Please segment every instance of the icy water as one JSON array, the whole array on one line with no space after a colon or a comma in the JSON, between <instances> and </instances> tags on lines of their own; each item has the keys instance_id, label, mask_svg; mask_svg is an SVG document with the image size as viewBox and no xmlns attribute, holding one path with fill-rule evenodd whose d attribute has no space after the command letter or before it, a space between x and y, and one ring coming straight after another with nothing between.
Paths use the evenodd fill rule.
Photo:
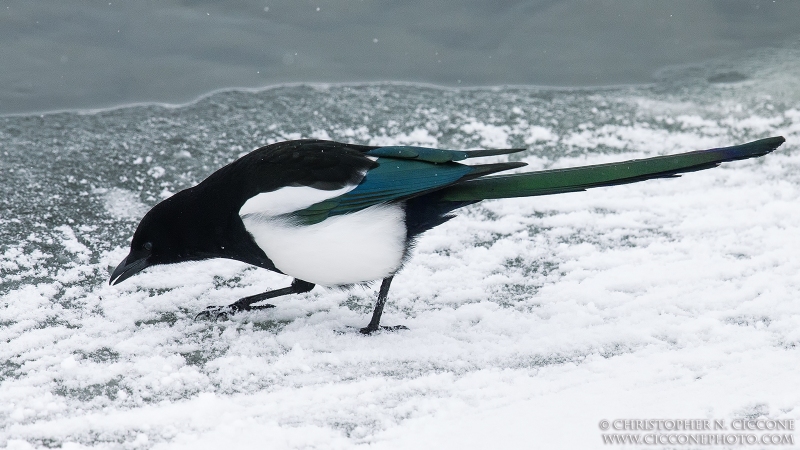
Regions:
<instances>
[{"instance_id":1,"label":"icy water","mask_svg":"<svg viewBox=\"0 0 800 450\"><path fill-rule=\"evenodd\" d=\"M259 91L218 92L184 106L139 105L100 111L0 117L0 444L15 448L48 447L85 448L344 448L366 444L380 448L468 448L550 446L602 447L597 421L616 418L798 418L800 414L800 300L800 56L787 50L664 73L654 85L567 90L514 87L461 90L398 84L282 86ZM138 220L151 206L256 147L283 140L311 137L375 145L410 144L445 148L528 147L513 158L528 162L531 170L616 161L739 143L773 135L784 135L788 142L772 155L686 176L559 196L486 202L463 210L459 218L426 234L394 283L383 323L408 325L408 331L363 337L349 327L365 325L373 303L374 289L324 290L280 299L274 310L240 315L223 322L193 321L199 310L287 284L285 277L225 260L152 268L118 286L107 286L110 268L122 258Z\"/></svg>"}]
</instances>

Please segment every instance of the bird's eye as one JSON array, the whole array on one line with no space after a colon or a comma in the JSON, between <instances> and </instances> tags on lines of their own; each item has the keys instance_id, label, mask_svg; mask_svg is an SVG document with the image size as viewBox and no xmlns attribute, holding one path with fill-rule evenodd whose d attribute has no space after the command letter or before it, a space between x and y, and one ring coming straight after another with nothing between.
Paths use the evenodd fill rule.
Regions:
<instances>
[{"instance_id":1,"label":"bird's eye","mask_svg":"<svg viewBox=\"0 0 800 450\"><path fill-rule=\"evenodd\" d=\"M150 251L152 250L152 246L153 247L151 242L146 242L143 247L145 250Z\"/></svg>"}]
</instances>

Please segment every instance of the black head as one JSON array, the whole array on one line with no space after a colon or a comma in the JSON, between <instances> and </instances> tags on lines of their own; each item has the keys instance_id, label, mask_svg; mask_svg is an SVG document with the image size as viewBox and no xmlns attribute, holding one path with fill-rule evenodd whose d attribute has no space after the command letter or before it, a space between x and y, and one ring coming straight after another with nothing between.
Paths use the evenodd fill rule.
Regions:
<instances>
[{"instance_id":1,"label":"black head","mask_svg":"<svg viewBox=\"0 0 800 450\"><path fill-rule=\"evenodd\" d=\"M184 191L158 204L146 214L139 224L133 236L129 253L116 268L113 272L109 281L110 284L117 284L127 279L148 267L161 264L169 264L187 261L203 259L203 252L193 243L201 240L198 236L204 232L202 224L192 219L193 213L190 202Z\"/></svg>"}]
</instances>

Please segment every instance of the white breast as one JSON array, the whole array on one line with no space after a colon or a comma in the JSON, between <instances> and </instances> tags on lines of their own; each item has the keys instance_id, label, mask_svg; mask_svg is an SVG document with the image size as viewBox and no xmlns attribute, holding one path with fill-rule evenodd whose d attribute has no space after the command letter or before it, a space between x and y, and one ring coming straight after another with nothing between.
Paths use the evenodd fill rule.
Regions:
<instances>
[{"instance_id":1,"label":"white breast","mask_svg":"<svg viewBox=\"0 0 800 450\"><path fill-rule=\"evenodd\" d=\"M357 283L380 279L393 274L400 268L406 244L405 212L402 206L394 204L374 206L354 213L330 217L319 223L311 225L297 225L284 218L277 218L270 214L251 213L240 215L248 232L253 236L256 243L282 272L290 276L313 283L328 286Z\"/></svg>"}]
</instances>

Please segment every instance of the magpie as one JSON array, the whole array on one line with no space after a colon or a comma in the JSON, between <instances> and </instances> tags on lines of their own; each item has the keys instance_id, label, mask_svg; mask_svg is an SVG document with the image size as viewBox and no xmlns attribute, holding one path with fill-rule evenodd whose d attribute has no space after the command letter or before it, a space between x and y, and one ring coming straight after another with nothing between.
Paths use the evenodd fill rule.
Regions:
<instances>
[{"instance_id":1,"label":"magpie","mask_svg":"<svg viewBox=\"0 0 800 450\"><path fill-rule=\"evenodd\" d=\"M453 218L454 210L483 200L557 194L660 178L671 178L683 173L713 168L724 162L763 156L777 148L786 140L779 136L734 146L598 165L500 175L491 174L524 166L523 161L468 165L458 162L472 158L516 153L525 149L449 150L409 146L365 146L321 140L296 140L266 145L226 165L195 186L179 192L154 206L142 219L131 239L130 252L111 274L109 284L118 284L150 266L225 257L292 277L291 286L246 297L224 307L210 307L196 318L220 317L242 311L275 307L253 304L284 295L311 291L315 286L344 287L382 280L371 321L359 331L367 335L380 329L398 329L406 327L380 327L380 321L392 279L408 258L410 250L419 235Z\"/></svg>"}]
</instances>

